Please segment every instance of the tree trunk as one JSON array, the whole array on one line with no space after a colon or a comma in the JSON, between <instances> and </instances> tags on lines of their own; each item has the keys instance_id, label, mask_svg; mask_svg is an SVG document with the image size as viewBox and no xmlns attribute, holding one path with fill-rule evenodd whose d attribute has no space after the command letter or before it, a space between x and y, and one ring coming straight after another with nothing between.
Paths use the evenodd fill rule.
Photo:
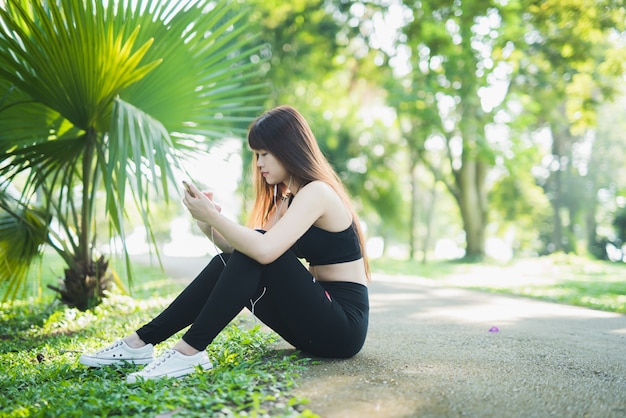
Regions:
<instances>
[{"instance_id":1,"label":"tree trunk","mask_svg":"<svg viewBox=\"0 0 626 418\"><path fill-rule=\"evenodd\" d=\"M106 291L110 289L113 280L113 276L108 268L108 263L102 255L98 260L83 265L82 260L77 260L77 267L74 269L69 268L65 270L65 276L59 283L59 287L48 285L49 288L57 292L62 302L67 305L83 311L93 308L101 303Z\"/></svg>"},{"instance_id":2,"label":"tree trunk","mask_svg":"<svg viewBox=\"0 0 626 418\"><path fill-rule=\"evenodd\" d=\"M475 159L466 159L462 167L459 172L458 181L459 191L457 200L461 213L466 242L466 251L465 258L472 260L479 260L485 257L485 241L487 217L487 197L485 183L485 178L488 166L479 160Z\"/></svg>"},{"instance_id":3,"label":"tree trunk","mask_svg":"<svg viewBox=\"0 0 626 418\"><path fill-rule=\"evenodd\" d=\"M561 187L562 188L561 170L559 169L551 174L552 178L550 192L551 197L550 200L553 211L553 228L551 238L551 246L548 248L549 252L555 252L563 250L563 224L561 215L562 199Z\"/></svg>"},{"instance_id":4,"label":"tree trunk","mask_svg":"<svg viewBox=\"0 0 626 418\"><path fill-rule=\"evenodd\" d=\"M553 211L553 228L551 238L551 244L547 252L552 252L565 251L566 249L564 233L563 210L565 206L564 197L564 183L570 161L567 151L570 146L571 139L568 133L568 127L551 124L552 140L552 152L553 164L550 175L548 186L548 195Z\"/></svg>"},{"instance_id":5,"label":"tree trunk","mask_svg":"<svg viewBox=\"0 0 626 418\"><path fill-rule=\"evenodd\" d=\"M108 261L101 257L97 260L93 260L95 236L92 232L93 224L93 194L97 187L98 172L94 164L95 144L97 140L97 132L90 128L85 135L85 139L88 143L83 154L82 169L82 195L79 218L78 245L73 259L67 258L65 259L69 266L65 271L64 278L60 282L58 287L50 285L47 286L57 292L62 302L71 307L75 307L82 311L93 308L101 303L106 290L110 289L113 277L108 267ZM70 203L70 209L76 217L75 207Z\"/></svg>"},{"instance_id":6,"label":"tree trunk","mask_svg":"<svg viewBox=\"0 0 626 418\"><path fill-rule=\"evenodd\" d=\"M411 199L410 210L409 233L409 260L414 260L417 247L417 237L416 230L418 226L418 218L417 214L418 210L418 190L417 167L417 158L412 158L410 163Z\"/></svg>"},{"instance_id":7,"label":"tree trunk","mask_svg":"<svg viewBox=\"0 0 626 418\"><path fill-rule=\"evenodd\" d=\"M435 183L432 189L431 200L427 208L425 208L425 213L426 217L424 223L425 221L426 229L425 236L423 242L423 250L421 263L426 264L427 260L427 255L430 244L430 241L432 233L432 222L434 215L436 205L437 197L437 184Z\"/></svg>"}]
</instances>

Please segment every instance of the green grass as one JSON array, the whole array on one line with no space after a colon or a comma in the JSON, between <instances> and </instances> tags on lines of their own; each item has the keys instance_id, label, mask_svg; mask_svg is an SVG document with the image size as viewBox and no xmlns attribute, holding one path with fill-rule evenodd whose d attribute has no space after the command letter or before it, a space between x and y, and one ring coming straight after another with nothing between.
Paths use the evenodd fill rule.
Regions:
<instances>
[{"instance_id":1,"label":"green grass","mask_svg":"<svg viewBox=\"0 0 626 418\"><path fill-rule=\"evenodd\" d=\"M515 295L624 314L626 313L626 264L605 262L574 255L557 254L547 257L517 260L507 264L501 264L492 262L480 263L463 263L455 261L423 264L415 261L376 260L372 264L372 271L406 275L415 275L439 281L443 284L498 293Z\"/></svg>"},{"instance_id":2,"label":"green grass","mask_svg":"<svg viewBox=\"0 0 626 418\"><path fill-rule=\"evenodd\" d=\"M131 385L125 384L125 376L142 366L113 366L97 369L84 367L77 362L80 353L95 350L132 331L161 311L180 290L184 284L169 280L157 268L138 267L133 296L114 294L92 311L84 312L62 306L55 301L52 294L45 290L40 298L28 296L11 304L0 303L0 417L83 417L87 416L128 417L153 417L162 414L172 414L178 417L249 416L310 417L315 415L305 408L306 400L293 398L288 394L296 379L310 360L293 351L274 349L277 336L242 318L237 319L223 331L209 348L208 353L214 364L214 370L188 375L184 379L152 381ZM176 335L159 347L171 345L181 335ZM41 286L55 279L53 274L43 280ZM55 261L48 260L47 267L54 265Z\"/></svg>"},{"instance_id":3,"label":"green grass","mask_svg":"<svg viewBox=\"0 0 626 418\"><path fill-rule=\"evenodd\" d=\"M425 263L420 262L416 260L403 260L383 258L370 260L370 267L372 272L381 272L385 274L398 275L414 275L434 279L444 278L456 272L459 267L459 263L454 261L432 261Z\"/></svg>"},{"instance_id":4,"label":"green grass","mask_svg":"<svg viewBox=\"0 0 626 418\"><path fill-rule=\"evenodd\" d=\"M520 295L545 300L619 313L626 314L626 291L623 278L605 278L601 282L568 280L561 283L555 286L540 286L506 289L500 290L506 293ZM497 291L494 289L487 289L491 291Z\"/></svg>"}]
</instances>

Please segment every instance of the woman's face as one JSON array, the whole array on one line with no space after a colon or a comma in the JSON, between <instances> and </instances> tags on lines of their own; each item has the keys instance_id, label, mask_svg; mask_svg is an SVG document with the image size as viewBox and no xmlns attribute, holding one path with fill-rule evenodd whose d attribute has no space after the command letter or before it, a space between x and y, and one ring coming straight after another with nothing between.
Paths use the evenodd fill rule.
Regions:
<instances>
[{"instance_id":1,"label":"woman's face","mask_svg":"<svg viewBox=\"0 0 626 418\"><path fill-rule=\"evenodd\" d=\"M274 155L264 150L254 150L257 160L256 164L267 183L271 185L278 184L285 181L289 178L289 174L285 168Z\"/></svg>"}]
</instances>

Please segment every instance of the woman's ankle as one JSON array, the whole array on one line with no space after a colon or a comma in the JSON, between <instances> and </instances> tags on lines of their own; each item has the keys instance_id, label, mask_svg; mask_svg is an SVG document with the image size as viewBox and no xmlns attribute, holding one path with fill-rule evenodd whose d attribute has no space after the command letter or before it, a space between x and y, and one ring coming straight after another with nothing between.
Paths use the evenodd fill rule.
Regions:
<instances>
[{"instance_id":1,"label":"woman's ankle","mask_svg":"<svg viewBox=\"0 0 626 418\"><path fill-rule=\"evenodd\" d=\"M144 347L144 346L148 344L142 340L138 335L136 332L124 338L124 342L130 347L135 349Z\"/></svg>"},{"instance_id":2,"label":"woman's ankle","mask_svg":"<svg viewBox=\"0 0 626 418\"><path fill-rule=\"evenodd\" d=\"M175 350L182 354L187 356L191 356L196 354L200 352L200 351L196 349L181 339L171 348Z\"/></svg>"}]
</instances>

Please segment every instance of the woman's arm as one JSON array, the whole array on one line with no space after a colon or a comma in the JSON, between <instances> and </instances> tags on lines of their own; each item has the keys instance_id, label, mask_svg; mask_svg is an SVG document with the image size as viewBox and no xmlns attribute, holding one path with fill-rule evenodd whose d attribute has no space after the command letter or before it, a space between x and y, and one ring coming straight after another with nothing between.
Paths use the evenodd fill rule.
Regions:
<instances>
[{"instance_id":1,"label":"woman's arm","mask_svg":"<svg viewBox=\"0 0 626 418\"><path fill-rule=\"evenodd\" d=\"M198 226L201 230L221 251L225 253L232 253L234 250L233 246L217 231L209 224L205 222L198 220L197 223Z\"/></svg>"},{"instance_id":2,"label":"woman's arm","mask_svg":"<svg viewBox=\"0 0 626 418\"><path fill-rule=\"evenodd\" d=\"M316 221L324 216L333 199L337 198L335 193L327 184L320 182L312 182L301 188L296 195L288 209L275 225L270 228L265 234L261 234L254 230L241 225L221 215L210 199L206 196L201 194L192 186L193 190L197 197L193 197L185 191L185 204L194 218L213 226L228 243L235 249L247 255L262 264L269 264L286 252Z\"/></svg>"}]
</instances>

